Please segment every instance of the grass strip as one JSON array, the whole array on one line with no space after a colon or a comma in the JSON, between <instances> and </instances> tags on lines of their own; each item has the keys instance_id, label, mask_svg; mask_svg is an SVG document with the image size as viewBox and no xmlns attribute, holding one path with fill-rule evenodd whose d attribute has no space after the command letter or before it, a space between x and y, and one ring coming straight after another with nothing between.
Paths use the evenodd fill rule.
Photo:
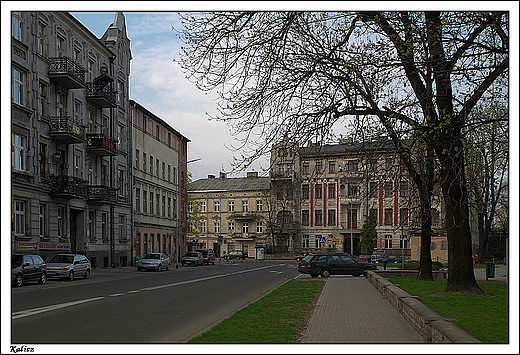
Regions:
<instances>
[{"instance_id":1,"label":"grass strip","mask_svg":"<svg viewBox=\"0 0 520 355\"><path fill-rule=\"evenodd\" d=\"M291 343L297 342L305 328L307 319L311 314L314 304L317 300L324 285L322 280L297 280L287 282L259 300L242 309L198 337L189 341L189 343Z\"/></svg>"},{"instance_id":2,"label":"grass strip","mask_svg":"<svg viewBox=\"0 0 520 355\"><path fill-rule=\"evenodd\" d=\"M509 318L508 295L508 285L500 282L486 281L477 282L481 289L494 295L477 295L461 292L445 292L447 280L421 281L411 278L389 278L390 282L397 284L404 290L411 295L419 296L421 302L443 316L457 319L458 326L484 343L508 343L508 322Z\"/></svg>"}]
</instances>

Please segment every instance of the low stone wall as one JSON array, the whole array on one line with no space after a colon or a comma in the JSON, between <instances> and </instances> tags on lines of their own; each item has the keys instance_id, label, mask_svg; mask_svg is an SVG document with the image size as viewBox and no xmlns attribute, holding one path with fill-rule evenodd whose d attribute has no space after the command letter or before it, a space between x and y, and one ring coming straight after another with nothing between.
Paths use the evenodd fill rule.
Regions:
<instances>
[{"instance_id":1,"label":"low stone wall","mask_svg":"<svg viewBox=\"0 0 520 355\"><path fill-rule=\"evenodd\" d=\"M388 302L394 306L398 311L422 336L427 343L480 343L482 342L470 334L458 327L456 319L443 317L422 303L419 297L410 295L397 285L393 284L380 274L382 272L367 271L365 275L370 283L377 289ZM394 272L391 277L404 277L402 276L396 276ZM403 272L409 270L399 270Z\"/></svg>"},{"instance_id":2,"label":"low stone wall","mask_svg":"<svg viewBox=\"0 0 520 355\"><path fill-rule=\"evenodd\" d=\"M389 269L385 270L380 270L374 271L383 277L388 278L393 278L391 277L400 278L416 278L418 274L418 270L400 269ZM439 270L437 271L432 271L433 279L447 279L447 271L443 270Z\"/></svg>"}]
</instances>

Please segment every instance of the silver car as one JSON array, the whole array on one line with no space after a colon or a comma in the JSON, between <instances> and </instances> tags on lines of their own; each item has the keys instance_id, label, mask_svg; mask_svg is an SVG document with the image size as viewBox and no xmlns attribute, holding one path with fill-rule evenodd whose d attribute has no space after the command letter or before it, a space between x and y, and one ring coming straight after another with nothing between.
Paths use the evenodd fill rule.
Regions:
<instances>
[{"instance_id":1,"label":"silver car","mask_svg":"<svg viewBox=\"0 0 520 355\"><path fill-rule=\"evenodd\" d=\"M169 270L171 266L171 260L166 254L162 253L147 253L143 258L138 261L137 266L137 271L145 270L149 270L151 269L159 271L163 269Z\"/></svg>"},{"instance_id":2,"label":"silver car","mask_svg":"<svg viewBox=\"0 0 520 355\"><path fill-rule=\"evenodd\" d=\"M56 254L47 262L47 277L55 277L64 278L72 281L77 276L82 276L86 279L90 278L92 266L89 260L84 255L76 254Z\"/></svg>"},{"instance_id":3,"label":"silver car","mask_svg":"<svg viewBox=\"0 0 520 355\"><path fill-rule=\"evenodd\" d=\"M204 265L204 259L203 255L199 252L187 252L181 259L181 263L183 266L186 265L192 265L196 266L200 265Z\"/></svg>"}]
</instances>

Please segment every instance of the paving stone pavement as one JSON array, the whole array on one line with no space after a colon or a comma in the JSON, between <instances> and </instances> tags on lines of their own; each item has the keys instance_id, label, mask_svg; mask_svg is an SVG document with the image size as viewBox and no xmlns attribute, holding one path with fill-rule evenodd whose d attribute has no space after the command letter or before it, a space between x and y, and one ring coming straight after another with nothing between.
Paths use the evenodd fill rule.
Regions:
<instances>
[{"instance_id":1,"label":"paving stone pavement","mask_svg":"<svg viewBox=\"0 0 520 355\"><path fill-rule=\"evenodd\" d=\"M379 292L363 277L341 276L331 276L327 280L310 320L306 331L300 343L424 343L423 339L415 330Z\"/></svg>"}]
</instances>

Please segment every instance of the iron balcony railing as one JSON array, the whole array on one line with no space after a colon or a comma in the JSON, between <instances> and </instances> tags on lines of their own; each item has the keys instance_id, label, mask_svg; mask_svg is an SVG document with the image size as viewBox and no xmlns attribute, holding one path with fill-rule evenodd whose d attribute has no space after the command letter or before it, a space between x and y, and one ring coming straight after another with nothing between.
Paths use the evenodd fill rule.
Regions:
<instances>
[{"instance_id":1,"label":"iron balcony railing","mask_svg":"<svg viewBox=\"0 0 520 355\"><path fill-rule=\"evenodd\" d=\"M85 77L86 69L78 63L72 59L68 57L59 57L55 58L49 58L50 62L49 69L49 76L66 75L74 79L83 85L85 84Z\"/></svg>"},{"instance_id":2,"label":"iron balcony railing","mask_svg":"<svg viewBox=\"0 0 520 355\"><path fill-rule=\"evenodd\" d=\"M117 200L117 189L113 188L103 185L89 185L87 188L87 197L89 201L114 202L118 201Z\"/></svg>"},{"instance_id":3,"label":"iron balcony railing","mask_svg":"<svg viewBox=\"0 0 520 355\"><path fill-rule=\"evenodd\" d=\"M73 117L69 116L64 116L60 117L49 117L49 134L54 135L63 136L67 140L71 140L75 142L83 142L86 140L85 125L76 121Z\"/></svg>"},{"instance_id":4,"label":"iron balcony railing","mask_svg":"<svg viewBox=\"0 0 520 355\"><path fill-rule=\"evenodd\" d=\"M87 143L87 150L88 150L103 156L106 155L117 155L117 144L115 140L107 137L102 133L86 133Z\"/></svg>"},{"instance_id":5,"label":"iron balcony railing","mask_svg":"<svg viewBox=\"0 0 520 355\"><path fill-rule=\"evenodd\" d=\"M51 193L55 194L68 195L72 197L86 197L87 193L87 182L83 179L72 176L64 175L51 175L50 179L50 183Z\"/></svg>"},{"instance_id":6,"label":"iron balcony railing","mask_svg":"<svg viewBox=\"0 0 520 355\"><path fill-rule=\"evenodd\" d=\"M113 107L117 106L117 102L116 93L110 85L102 83L88 82L86 85L86 98L94 102L101 107Z\"/></svg>"}]
</instances>

